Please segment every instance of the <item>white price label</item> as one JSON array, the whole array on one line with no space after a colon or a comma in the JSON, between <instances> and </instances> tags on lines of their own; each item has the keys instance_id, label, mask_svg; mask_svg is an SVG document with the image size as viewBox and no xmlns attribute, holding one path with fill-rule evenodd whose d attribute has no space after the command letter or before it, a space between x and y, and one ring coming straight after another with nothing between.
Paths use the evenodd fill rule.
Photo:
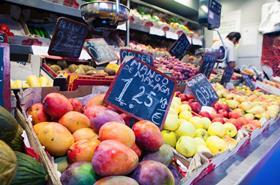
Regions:
<instances>
[{"instance_id":1,"label":"white price label","mask_svg":"<svg viewBox=\"0 0 280 185\"><path fill-rule=\"evenodd\" d=\"M166 34L166 38L177 40L178 40L179 37L177 33L172 33L174 32L167 31Z\"/></svg>"},{"instance_id":2,"label":"white price label","mask_svg":"<svg viewBox=\"0 0 280 185\"><path fill-rule=\"evenodd\" d=\"M164 36L165 34L165 32L161 29L153 27L150 27L150 29L149 33L153 35Z\"/></svg>"}]
</instances>

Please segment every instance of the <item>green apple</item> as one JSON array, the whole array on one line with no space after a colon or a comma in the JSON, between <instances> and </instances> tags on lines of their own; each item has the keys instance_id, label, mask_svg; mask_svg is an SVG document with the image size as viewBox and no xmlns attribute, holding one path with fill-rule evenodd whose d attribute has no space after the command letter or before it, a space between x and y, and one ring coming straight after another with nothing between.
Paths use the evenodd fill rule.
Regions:
<instances>
[{"instance_id":1,"label":"green apple","mask_svg":"<svg viewBox=\"0 0 280 185\"><path fill-rule=\"evenodd\" d=\"M224 126L226 135L228 135L230 137L235 137L237 133L237 128L231 123L225 123Z\"/></svg>"},{"instance_id":2,"label":"green apple","mask_svg":"<svg viewBox=\"0 0 280 185\"><path fill-rule=\"evenodd\" d=\"M219 122L214 122L209 126L208 130L208 134L212 136L217 136L222 138L223 136L224 138L225 132L225 128L223 124Z\"/></svg>"},{"instance_id":3,"label":"green apple","mask_svg":"<svg viewBox=\"0 0 280 185\"><path fill-rule=\"evenodd\" d=\"M197 129L196 129L195 133L195 137L199 137L205 140L206 140L208 136L208 132L204 129L201 128Z\"/></svg>"},{"instance_id":4,"label":"green apple","mask_svg":"<svg viewBox=\"0 0 280 185\"><path fill-rule=\"evenodd\" d=\"M179 113L173 108L170 108L168 112L168 114L175 114L175 115Z\"/></svg>"},{"instance_id":5,"label":"green apple","mask_svg":"<svg viewBox=\"0 0 280 185\"><path fill-rule=\"evenodd\" d=\"M194 138L193 138L195 143L197 147L200 145L205 145L206 147L206 142L200 137L196 137Z\"/></svg>"},{"instance_id":6,"label":"green apple","mask_svg":"<svg viewBox=\"0 0 280 185\"><path fill-rule=\"evenodd\" d=\"M181 104L180 107L180 112L187 111L191 112L189 111L191 111L191 107L187 104Z\"/></svg>"},{"instance_id":7,"label":"green apple","mask_svg":"<svg viewBox=\"0 0 280 185\"><path fill-rule=\"evenodd\" d=\"M182 121L181 125L179 127L176 131L177 136L187 136L194 137L196 129L195 128L190 122L186 121Z\"/></svg>"},{"instance_id":8,"label":"green apple","mask_svg":"<svg viewBox=\"0 0 280 185\"><path fill-rule=\"evenodd\" d=\"M205 117L202 117L201 120L202 122L204 127L203 128L207 130L211 124L212 123L210 119Z\"/></svg>"},{"instance_id":9,"label":"green apple","mask_svg":"<svg viewBox=\"0 0 280 185\"><path fill-rule=\"evenodd\" d=\"M176 144L176 150L181 154L186 157L192 157L196 152L196 146L194 141L193 138L192 138L188 136L183 136L181 137L180 137Z\"/></svg>"},{"instance_id":10,"label":"green apple","mask_svg":"<svg viewBox=\"0 0 280 185\"><path fill-rule=\"evenodd\" d=\"M175 132L170 131L166 130L162 130L161 132L163 137L164 142L169 145L175 148L176 144L177 141Z\"/></svg>"},{"instance_id":11,"label":"green apple","mask_svg":"<svg viewBox=\"0 0 280 185\"><path fill-rule=\"evenodd\" d=\"M173 131L177 130L179 126L179 120L177 115L172 113L169 113L166 118L163 128L163 129Z\"/></svg>"},{"instance_id":12,"label":"green apple","mask_svg":"<svg viewBox=\"0 0 280 185\"><path fill-rule=\"evenodd\" d=\"M227 146L225 141L217 136L209 136L206 141L207 147L209 148L212 153L212 154L217 155L217 154L225 152L227 150Z\"/></svg>"},{"instance_id":13,"label":"green apple","mask_svg":"<svg viewBox=\"0 0 280 185\"><path fill-rule=\"evenodd\" d=\"M204 125L200 117L195 116L193 117L189 120L197 129L200 128L204 128Z\"/></svg>"},{"instance_id":14,"label":"green apple","mask_svg":"<svg viewBox=\"0 0 280 185\"><path fill-rule=\"evenodd\" d=\"M190 111L186 110L185 110L181 112L180 111L179 118L179 119L183 119L188 121L189 120L192 118L192 113Z\"/></svg>"}]
</instances>

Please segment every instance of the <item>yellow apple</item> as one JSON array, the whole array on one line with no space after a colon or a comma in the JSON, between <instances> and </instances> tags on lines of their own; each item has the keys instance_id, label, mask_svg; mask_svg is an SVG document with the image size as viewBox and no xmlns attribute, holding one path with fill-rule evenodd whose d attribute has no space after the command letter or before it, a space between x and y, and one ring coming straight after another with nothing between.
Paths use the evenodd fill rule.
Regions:
<instances>
[{"instance_id":1,"label":"yellow apple","mask_svg":"<svg viewBox=\"0 0 280 185\"><path fill-rule=\"evenodd\" d=\"M227 150L227 146L225 141L222 139L216 136L211 136L207 138L206 142L207 146L210 150L213 153L211 154L217 155L217 154L225 152Z\"/></svg>"},{"instance_id":2,"label":"yellow apple","mask_svg":"<svg viewBox=\"0 0 280 185\"><path fill-rule=\"evenodd\" d=\"M192 137L187 136L184 136L180 137L176 144L176 150L181 154L186 157L192 157L196 152L196 146L194 141Z\"/></svg>"},{"instance_id":3,"label":"yellow apple","mask_svg":"<svg viewBox=\"0 0 280 185\"><path fill-rule=\"evenodd\" d=\"M235 137L237 133L237 128L231 123L225 123L224 126L226 135L230 137Z\"/></svg>"},{"instance_id":4,"label":"yellow apple","mask_svg":"<svg viewBox=\"0 0 280 185\"><path fill-rule=\"evenodd\" d=\"M180 107L180 112L187 111L191 111L191 107L187 104L181 104Z\"/></svg>"},{"instance_id":5,"label":"yellow apple","mask_svg":"<svg viewBox=\"0 0 280 185\"><path fill-rule=\"evenodd\" d=\"M176 145L176 143L177 141L175 132L170 131L166 130L162 130L161 132L163 137L164 142L169 145L173 147L177 146Z\"/></svg>"},{"instance_id":6,"label":"yellow apple","mask_svg":"<svg viewBox=\"0 0 280 185\"><path fill-rule=\"evenodd\" d=\"M186 121L182 121L181 125L179 127L176 131L177 136L187 136L194 137L196 129L195 128L191 123Z\"/></svg>"},{"instance_id":7,"label":"yellow apple","mask_svg":"<svg viewBox=\"0 0 280 185\"><path fill-rule=\"evenodd\" d=\"M204 129L200 128L198 129L196 129L195 132L195 137L199 137L204 139L205 140L206 140L208 136L208 132Z\"/></svg>"},{"instance_id":8,"label":"yellow apple","mask_svg":"<svg viewBox=\"0 0 280 185\"><path fill-rule=\"evenodd\" d=\"M253 120L255 116L253 114L249 113L245 114L244 117L248 119Z\"/></svg>"},{"instance_id":9,"label":"yellow apple","mask_svg":"<svg viewBox=\"0 0 280 185\"><path fill-rule=\"evenodd\" d=\"M180 112L179 117L179 119L190 120L192 117L192 113L189 111L187 110L183 110L185 111Z\"/></svg>"},{"instance_id":10,"label":"yellow apple","mask_svg":"<svg viewBox=\"0 0 280 185\"><path fill-rule=\"evenodd\" d=\"M200 137L195 137L194 139L193 137L195 145L197 146L201 145L205 145L206 147L206 142Z\"/></svg>"},{"instance_id":11,"label":"yellow apple","mask_svg":"<svg viewBox=\"0 0 280 185\"><path fill-rule=\"evenodd\" d=\"M205 117L202 117L201 120L203 124L203 128L206 129L208 129L211 124L212 123L210 119Z\"/></svg>"},{"instance_id":12,"label":"yellow apple","mask_svg":"<svg viewBox=\"0 0 280 185\"><path fill-rule=\"evenodd\" d=\"M169 113L166 118L163 128L163 129L167 130L174 131L177 129L178 129L179 125L179 120L177 115L175 114Z\"/></svg>"},{"instance_id":13,"label":"yellow apple","mask_svg":"<svg viewBox=\"0 0 280 185\"><path fill-rule=\"evenodd\" d=\"M265 112L265 110L261 105L257 105L253 107L246 112L250 113L255 114L260 114Z\"/></svg>"},{"instance_id":14,"label":"yellow apple","mask_svg":"<svg viewBox=\"0 0 280 185\"><path fill-rule=\"evenodd\" d=\"M225 134L225 129L223 124L219 122L214 122L209 126L208 130L208 134L212 136L214 136L223 137Z\"/></svg>"},{"instance_id":15,"label":"yellow apple","mask_svg":"<svg viewBox=\"0 0 280 185\"><path fill-rule=\"evenodd\" d=\"M212 153L208 147L204 145L199 145L196 150L197 150L197 153L207 153L212 154Z\"/></svg>"},{"instance_id":16,"label":"yellow apple","mask_svg":"<svg viewBox=\"0 0 280 185\"><path fill-rule=\"evenodd\" d=\"M246 111L252 108L252 106L253 106L251 102L243 102L239 105L239 109L240 108L244 111Z\"/></svg>"},{"instance_id":17,"label":"yellow apple","mask_svg":"<svg viewBox=\"0 0 280 185\"><path fill-rule=\"evenodd\" d=\"M200 128L204 128L204 125L200 117L195 116L193 117L189 120L197 129Z\"/></svg>"},{"instance_id":18,"label":"yellow apple","mask_svg":"<svg viewBox=\"0 0 280 185\"><path fill-rule=\"evenodd\" d=\"M227 100L226 102L228 106L232 109L234 109L238 107L239 103L238 101L234 100Z\"/></svg>"},{"instance_id":19,"label":"yellow apple","mask_svg":"<svg viewBox=\"0 0 280 185\"><path fill-rule=\"evenodd\" d=\"M235 148L237 146L238 142L234 139L228 136L225 136L224 141L226 142L227 148L227 149L231 150Z\"/></svg>"}]
</instances>

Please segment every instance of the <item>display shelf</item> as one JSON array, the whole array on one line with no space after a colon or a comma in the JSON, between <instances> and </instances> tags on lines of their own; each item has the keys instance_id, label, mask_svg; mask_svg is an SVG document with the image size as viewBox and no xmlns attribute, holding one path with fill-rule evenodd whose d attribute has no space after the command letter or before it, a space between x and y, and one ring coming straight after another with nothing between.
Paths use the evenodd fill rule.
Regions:
<instances>
[{"instance_id":1,"label":"display shelf","mask_svg":"<svg viewBox=\"0 0 280 185\"><path fill-rule=\"evenodd\" d=\"M42 0L3 0L6 2L29 7L44 10L59 14L67 15L68 16L77 17L81 18L81 13L79 9L77 9L65 6L61 4L51 2Z\"/></svg>"}]
</instances>

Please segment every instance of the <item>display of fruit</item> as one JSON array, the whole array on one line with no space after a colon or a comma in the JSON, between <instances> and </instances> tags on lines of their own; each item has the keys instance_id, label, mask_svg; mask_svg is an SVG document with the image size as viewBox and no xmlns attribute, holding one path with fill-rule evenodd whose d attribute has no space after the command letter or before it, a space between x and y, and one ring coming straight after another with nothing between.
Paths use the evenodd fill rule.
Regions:
<instances>
[{"instance_id":1,"label":"display of fruit","mask_svg":"<svg viewBox=\"0 0 280 185\"><path fill-rule=\"evenodd\" d=\"M94 184L96 181L96 175L90 162L77 162L72 164L62 173L60 179L63 185L77 185Z\"/></svg>"},{"instance_id":2,"label":"display of fruit","mask_svg":"<svg viewBox=\"0 0 280 185\"><path fill-rule=\"evenodd\" d=\"M194 76L198 73L198 69L192 64L188 63L184 63L174 57L159 57L154 60L154 64L156 68L164 73L171 74L169 75L173 77L172 78L178 81L183 81L188 79L193 76Z\"/></svg>"},{"instance_id":3,"label":"display of fruit","mask_svg":"<svg viewBox=\"0 0 280 185\"><path fill-rule=\"evenodd\" d=\"M50 80L43 76L40 77L36 77L35 75L31 75L26 78L26 81L16 80L11 80L11 89L19 89L23 88L38 87L52 87L53 85L53 84Z\"/></svg>"},{"instance_id":4,"label":"display of fruit","mask_svg":"<svg viewBox=\"0 0 280 185\"><path fill-rule=\"evenodd\" d=\"M65 113L59 120L58 122L67 128L72 133L73 133L78 130L82 128L86 128L90 127L90 121L87 116L79 112L74 111L70 111L70 112Z\"/></svg>"},{"instance_id":5,"label":"display of fruit","mask_svg":"<svg viewBox=\"0 0 280 185\"><path fill-rule=\"evenodd\" d=\"M18 185L26 184L35 185L39 185L46 184L47 180L48 180L48 176L42 164L40 163L35 159L23 153L18 152L14 152L16 153L17 166L16 167L16 174L14 178L13 179L11 184Z\"/></svg>"}]
</instances>

